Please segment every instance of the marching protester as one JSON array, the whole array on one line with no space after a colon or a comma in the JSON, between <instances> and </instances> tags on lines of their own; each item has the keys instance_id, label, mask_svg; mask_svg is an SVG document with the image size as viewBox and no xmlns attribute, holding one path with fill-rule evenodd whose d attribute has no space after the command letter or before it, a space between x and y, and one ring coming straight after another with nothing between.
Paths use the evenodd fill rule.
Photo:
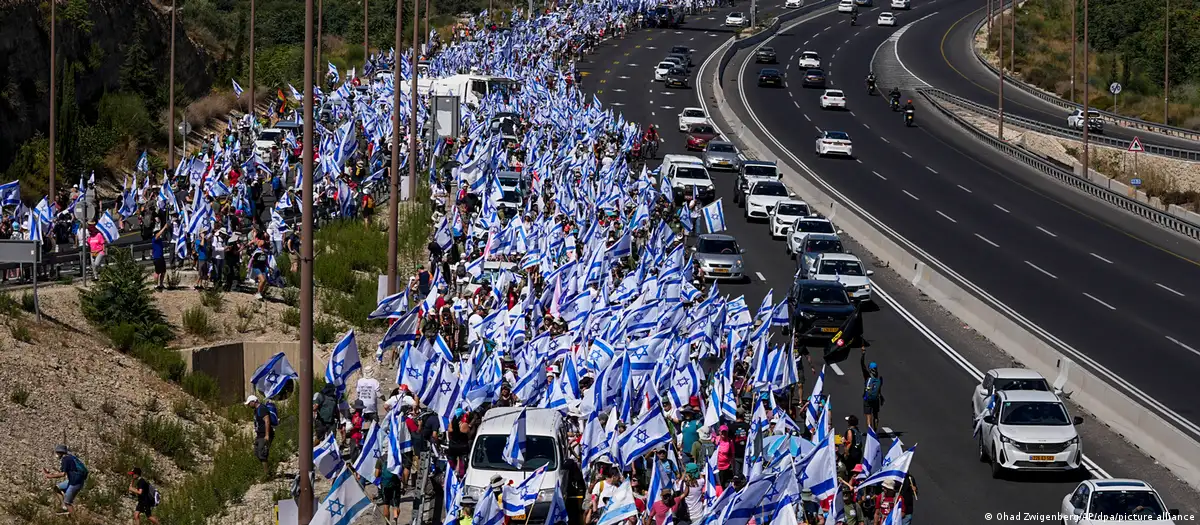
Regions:
<instances>
[{"instance_id":1,"label":"marching protester","mask_svg":"<svg viewBox=\"0 0 1200 525\"><path fill-rule=\"evenodd\" d=\"M80 459L70 451L66 445L60 444L55 447L54 451L59 463L58 472L53 473L43 468L43 476L47 479L64 479L55 485L54 490L61 498L61 508L59 515L69 515L73 510L74 500L85 484L89 474L88 469Z\"/></svg>"}]
</instances>

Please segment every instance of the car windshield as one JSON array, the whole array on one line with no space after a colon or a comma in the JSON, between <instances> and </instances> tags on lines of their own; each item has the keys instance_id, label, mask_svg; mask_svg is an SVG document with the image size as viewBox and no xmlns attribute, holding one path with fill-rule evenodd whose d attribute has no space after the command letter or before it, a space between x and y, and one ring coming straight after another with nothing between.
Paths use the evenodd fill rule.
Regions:
<instances>
[{"instance_id":1,"label":"car windshield","mask_svg":"<svg viewBox=\"0 0 1200 525\"><path fill-rule=\"evenodd\" d=\"M809 239L806 244L805 251L811 253L840 253L843 251L841 241L832 239Z\"/></svg>"},{"instance_id":2,"label":"car windshield","mask_svg":"<svg viewBox=\"0 0 1200 525\"><path fill-rule=\"evenodd\" d=\"M499 176L498 179L499 184L503 187L516 187L520 185L520 179L515 177Z\"/></svg>"},{"instance_id":3,"label":"car windshield","mask_svg":"<svg viewBox=\"0 0 1200 525\"><path fill-rule=\"evenodd\" d=\"M850 140L848 133L837 131L831 131L826 133L826 138L834 140Z\"/></svg>"},{"instance_id":4,"label":"car windshield","mask_svg":"<svg viewBox=\"0 0 1200 525\"><path fill-rule=\"evenodd\" d=\"M258 138L259 141L267 141L274 142L282 135L282 131L277 129L269 129L261 132Z\"/></svg>"},{"instance_id":5,"label":"car windshield","mask_svg":"<svg viewBox=\"0 0 1200 525\"><path fill-rule=\"evenodd\" d=\"M685 54L689 52L689 48L682 46L675 46L671 48L671 53L678 53Z\"/></svg>"},{"instance_id":6,"label":"car windshield","mask_svg":"<svg viewBox=\"0 0 1200 525\"><path fill-rule=\"evenodd\" d=\"M819 271L820 274L834 275L861 276L865 275L858 261L850 261L838 260L836 261L823 261Z\"/></svg>"},{"instance_id":7,"label":"car windshield","mask_svg":"<svg viewBox=\"0 0 1200 525\"><path fill-rule=\"evenodd\" d=\"M707 151L711 152L724 153L735 153L735 149L732 144L726 143L708 143Z\"/></svg>"},{"instance_id":8,"label":"car windshield","mask_svg":"<svg viewBox=\"0 0 1200 525\"><path fill-rule=\"evenodd\" d=\"M676 67L676 64L672 62L663 62L659 64L658 64L657 68L660 69L668 69L668 70L673 68Z\"/></svg>"},{"instance_id":9,"label":"car windshield","mask_svg":"<svg viewBox=\"0 0 1200 525\"><path fill-rule=\"evenodd\" d=\"M676 178L699 180L710 180L706 170L696 167L681 167L676 170Z\"/></svg>"},{"instance_id":10,"label":"car windshield","mask_svg":"<svg viewBox=\"0 0 1200 525\"><path fill-rule=\"evenodd\" d=\"M767 196L773 196L784 197L788 196L787 188L780 184L759 183L755 185L752 191L752 195Z\"/></svg>"},{"instance_id":11,"label":"car windshield","mask_svg":"<svg viewBox=\"0 0 1200 525\"><path fill-rule=\"evenodd\" d=\"M696 109L692 109L690 110L685 110L683 114L684 117L695 118L700 118L704 117L704 111Z\"/></svg>"},{"instance_id":12,"label":"car windshield","mask_svg":"<svg viewBox=\"0 0 1200 525\"><path fill-rule=\"evenodd\" d=\"M774 69L765 69L761 70L760 75L767 76L775 76L780 75L778 71Z\"/></svg>"},{"instance_id":13,"label":"car windshield","mask_svg":"<svg viewBox=\"0 0 1200 525\"><path fill-rule=\"evenodd\" d=\"M1004 425L1050 426L1067 426L1071 424L1063 405L1057 402L1004 402L1002 409L1000 423Z\"/></svg>"},{"instance_id":14,"label":"car windshield","mask_svg":"<svg viewBox=\"0 0 1200 525\"><path fill-rule=\"evenodd\" d=\"M715 134L715 130L712 126L704 125L695 125L691 128L690 132L694 134Z\"/></svg>"},{"instance_id":15,"label":"car windshield","mask_svg":"<svg viewBox=\"0 0 1200 525\"><path fill-rule=\"evenodd\" d=\"M804 220L806 221L799 221L795 226L796 232L815 233L835 233L832 225L830 222L824 221Z\"/></svg>"},{"instance_id":16,"label":"car windshield","mask_svg":"<svg viewBox=\"0 0 1200 525\"><path fill-rule=\"evenodd\" d=\"M773 53L774 49L770 47L762 47L764 48L760 48L760 52L765 53Z\"/></svg>"},{"instance_id":17,"label":"car windshield","mask_svg":"<svg viewBox=\"0 0 1200 525\"><path fill-rule=\"evenodd\" d=\"M1045 379L1015 379L997 378L993 384L994 390L1001 391L1017 391L1021 390L1028 391L1051 391Z\"/></svg>"},{"instance_id":18,"label":"car windshield","mask_svg":"<svg viewBox=\"0 0 1200 525\"><path fill-rule=\"evenodd\" d=\"M809 76L823 76L824 74L823 70L817 69L809 69L806 74Z\"/></svg>"},{"instance_id":19,"label":"car windshield","mask_svg":"<svg viewBox=\"0 0 1200 525\"><path fill-rule=\"evenodd\" d=\"M522 199L519 193L514 191L503 191L501 201L507 203L514 203L518 204L521 203Z\"/></svg>"},{"instance_id":20,"label":"car windshield","mask_svg":"<svg viewBox=\"0 0 1200 525\"><path fill-rule=\"evenodd\" d=\"M507 471L519 471L531 472L546 464L546 471L553 471L557 469L556 447L553 438L545 436L527 436L523 466L519 469L504 461L504 452L508 435L484 435L478 437L471 460L471 467L480 470Z\"/></svg>"},{"instance_id":21,"label":"car windshield","mask_svg":"<svg viewBox=\"0 0 1200 525\"><path fill-rule=\"evenodd\" d=\"M729 255L736 254L740 252L737 242L731 239L724 239L702 238L698 241L697 250L698 253L707 254L720 254Z\"/></svg>"},{"instance_id":22,"label":"car windshield","mask_svg":"<svg viewBox=\"0 0 1200 525\"><path fill-rule=\"evenodd\" d=\"M735 12L730 15L731 18L743 18L744 16L744 14L739 12Z\"/></svg>"},{"instance_id":23,"label":"car windshield","mask_svg":"<svg viewBox=\"0 0 1200 525\"><path fill-rule=\"evenodd\" d=\"M843 98L845 94L841 91L826 91L826 96L834 98Z\"/></svg>"},{"instance_id":24,"label":"car windshield","mask_svg":"<svg viewBox=\"0 0 1200 525\"><path fill-rule=\"evenodd\" d=\"M807 52L803 54L802 55L802 59L807 60L819 60L819 54L811 52Z\"/></svg>"},{"instance_id":25,"label":"car windshield","mask_svg":"<svg viewBox=\"0 0 1200 525\"><path fill-rule=\"evenodd\" d=\"M769 177L773 178L776 177L776 167L772 165L759 165L752 164L743 166L746 177Z\"/></svg>"},{"instance_id":26,"label":"car windshield","mask_svg":"<svg viewBox=\"0 0 1200 525\"><path fill-rule=\"evenodd\" d=\"M809 214L806 205L794 203L785 203L778 205L776 211L777 215L786 216L801 216Z\"/></svg>"},{"instance_id":27,"label":"car windshield","mask_svg":"<svg viewBox=\"0 0 1200 525\"><path fill-rule=\"evenodd\" d=\"M1132 490L1128 491L1106 490L1096 492L1092 497L1090 514L1093 518L1126 520L1133 516L1147 517L1154 516L1160 516L1164 513L1159 500L1152 491L1144 490Z\"/></svg>"},{"instance_id":28,"label":"car windshield","mask_svg":"<svg viewBox=\"0 0 1200 525\"><path fill-rule=\"evenodd\" d=\"M800 301L804 304L848 304L849 302L844 290L840 287L824 286L810 286L804 288L801 293Z\"/></svg>"}]
</instances>

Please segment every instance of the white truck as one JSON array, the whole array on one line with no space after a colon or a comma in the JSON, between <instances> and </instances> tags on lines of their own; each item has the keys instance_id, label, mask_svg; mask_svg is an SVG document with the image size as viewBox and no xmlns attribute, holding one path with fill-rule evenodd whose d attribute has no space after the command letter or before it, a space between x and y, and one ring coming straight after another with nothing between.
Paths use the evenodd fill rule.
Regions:
<instances>
[{"instance_id":1,"label":"white truck","mask_svg":"<svg viewBox=\"0 0 1200 525\"><path fill-rule=\"evenodd\" d=\"M510 93L517 87L518 81L508 78L495 76L468 74L460 74L442 78L429 80L418 78L418 94L428 93L437 96L453 96L458 98L461 103L477 106L481 103L482 99L494 93ZM410 88L406 85L400 88L405 92ZM427 87L423 86L422 83L427 83Z\"/></svg>"},{"instance_id":2,"label":"white truck","mask_svg":"<svg viewBox=\"0 0 1200 525\"><path fill-rule=\"evenodd\" d=\"M701 159L697 156L673 154L663 156L663 162L660 168L660 177L665 177L671 186L677 203L683 201L685 195L693 195L693 190L699 201L706 204L712 202L715 198L715 189L711 178Z\"/></svg>"}]
</instances>

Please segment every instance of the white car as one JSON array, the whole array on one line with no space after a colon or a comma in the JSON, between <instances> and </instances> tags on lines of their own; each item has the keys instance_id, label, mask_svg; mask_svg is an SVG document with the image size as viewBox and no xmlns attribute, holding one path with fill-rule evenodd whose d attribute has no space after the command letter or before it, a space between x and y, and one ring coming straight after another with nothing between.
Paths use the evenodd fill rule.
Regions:
<instances>
[{"instance_id":1,"label":"white car","mask_svg":"<svg viewBox=\"0 0 1200 525\"><path fill-rule=\"evenodd\" d=\"M730 27L742 27L748 25L748 19L744 13L736 12L728 15L725 20L724 25Z\"/></svg>"},{"instance_id":2,"label":"white car","mask_svg":"<svg viewBox=\"0 0 1200 525\"><path fill-rule=\"evenodd\" d=\"M905 10L911 9L910 0L891 0L890 5L892 9Z\"/></svg>"},{"instance_id":3,"label":"white car","mask_svg":"<svg viewBox=\"0 0 1200 525\"><path fill-rule=\"evenodd\" d=\"M837 7L837 11L840 13L848 13L853 12L855 8L855 4L854 0L840 0Z\"/></svg>"},{"instance_id":4,"label":"white car","mask_svg":"<svg viewBox=\"0 0 1200 525\"><path fill-rule=\"evenodd\" d=\"M1071 418L1064 403L1055 393L1042 391L1001 390L994 393L989 402L990 407L979 420L978 456L980 461L990 463L992 476L999 479L1008 470L1053 471L1075 471L1082 467L1083 448L1075 426L1083 423L1082 417Z\"/></svg>"},{"instance_id":5,"label":"white car","mask_svg":"<svg viewBox=\"0 0 1200 525\"><path fill-rule=\"evenodd\" d=\"M686 132L692 125L699 124L706 124L708 120L703 109L694 107L686 107L678 116L678 127L680 132Z\"/></svg>"},{"instance_id":6,"label":"white car","mask_svg":"<svg viewBox=\"0 0 1200 525\"><path fill-rule=\"evenodd\" d=\"M797 219L811 215L811 209L808 204L801 200L789 199L790 200L780 201L771 212L769 221L771 230L771 235L773 239L778 239L786 237L790 229Z\"/></svg>"},{"instance_id":7,"label":"white car","mask_svg":"<svg viewBox=\"0 0 1200 525\"><path fill-rule=\"evenodd\" d=\"M852 142L850 137L847 133L839 131L823 131L820 136L816 139L815 146L815 151L817 155L822 157L827 155L838 154L853 158Z\"/></svg>"},{"instance_id":8,"label":"white car","mask_svg":"<svg viewBox=\"0 0 1200 525\"><path fill-rule=\"evenodd\" d=\"M811 234L826 234L841 235L843 232L835 227L829 220L821 217L813 217L801 217L794 221L791 227L787 245L787 252L793 258L802 251L807 237Z\"/></svg>"},{"instance_id":9,"label":"white car","mask_svg":"<svg viewBox=\"0 0 1200 525\"><path fill-rule=\"evenodd\" d=\"M1102 132L1103 128L1103 119L1099 111L1089 109L1086 121L1089 127L1089 131L1094 132ZM1085 122L1082 109L1075 109L1067 116L1067 125L1069 128L1082 130Z\"/></svg>"},{"instance_id":10,"label":"white car","mask_svg":"<svg viewBox=\"0 0 1200 525\"><path fill-rule=\"evenodd\" d=\"M1041 374L1033 370L1020 368L1000 368L987 371L980 384L976 386L972 396L972 421L975 421L986 408L989 400L996 391L1003 390L1017 390L1052 391L1051 386Z\"/></svg>"},{"instance_id":11,"label":"white car","mask_svg":"<svg viewBox=\"0 0 1200 525\"><path fill-rule=\"evenodd\" d=\"M569 469L564 465L566 445L566 430L563 416L557 409L506 407L490 408L484 415L471 446L470 456L471 460L463 480L463 495L480 502L486 496L492 477L497 475L505 484L522 482L540 467L545 466L546 470L540 484L533 488L536 492L536 501L531 510L531 515L545 516L555 495L556 488L568 484ZM526 445L523 464L520 468L514 468L503 460L506 441L520 416L526 417ZM516 518L525 522L525 516Z\"/></svg>"},{"instance_id":12,"label":"white car","mask_svg":"<svg viewBox=\"0 0 1200 525\"><path fill-rule=\"evenodd\" d=\"M819 69L821 66L821 60L819 54L814 51L806 51L802 52L798 62L799 68L803 70L812 69Z\"/></svg>"},{"instance_id":13,"label":"white car","mask_svg":"<svg viewBox=\"0 0 1200 525\"><path fill-rule=\"evenodd\" d=\"M882 12L878 17L877 21L877 25L882 26L890 26L894 27L896 24L896 19L893 13L889 12Z\"/></svg>"},{"instance_id":14,"label":"white car","mask_svg":"<svg viewBox=\"0 0 1200 525\"><path fill-rule=\"evenodd\" d=\"M785 8L798 8L803 7L804 3L803 0L785 0Z\"/></svg>"},{"instance_id":15,"label":"white car","mask_svg":"<svg viewBox=\"0 0 1200 525\"><path fill-rule=\"evenodd\" d=\"M743 216L748 220L755 219L768 219L771 213L777 204L794 196L781 181L762 180L753 182L746 197L746 205Z\"/></svg>"},{"instance_id":16,"label":"white car","mask_svg":"<svg viewBox=\"0 0 1200 525\"><path fill-rule=\"evenodd\" d=\"M677 67L676 63L665 61L659 63L655 68L653 80L656 82L663 82L671 70Z\"/></svg>"},{"instance_id":17,"label":"white car","mask_svg":"<svg viewBox=\"0 0 1200 525\"><path fill-rule=\"evenodd\" d=\"M832 89L827 89L820 98L820 104L822 109L837 108L842 109L846 109L846 101L844 92L842 90Z\"/></svg>"},{"instance_id":18,"label":"white car","mask_svg":"<svg viewBox=\"0 0 1200 525\"><path fill-rule=\"evenodd\" d=\"M1106 525L1143 524L1174 525L1173 516L1179 515L1179 509L1168 509L1157 491L1144 481L1118 478L1102 480L1085 480L1071 493L1063 498L1061 508L1064 524L1081 525L1101 524Z\"/></svg>"},{"instance_id":19,"label":"white car","mask_svg":"<svg viewBox=\"0 0 1200 525\"><path fill-rule=\"evenodd\" d=\"M277 128L272 127L261 130L256 138L254 143L255 149L260 158L264 159L269 158L272 147L277 146L277 140L284 135L283 131Z\"/></svg>"},{"instance_id":20,"label":"white car","mask_svg":"<svg viewBox=\"0 0 1200 525\"><path fill-rule=\"evenodd\" d=\"M844 253L823 253L817 257L809 277L810 279L840 282L852 300L858 302L866 302L871 300L871 290L869 277L873 275L873 270L867 270L858 257L852 254Z\"/></svg>"}]
</instances>

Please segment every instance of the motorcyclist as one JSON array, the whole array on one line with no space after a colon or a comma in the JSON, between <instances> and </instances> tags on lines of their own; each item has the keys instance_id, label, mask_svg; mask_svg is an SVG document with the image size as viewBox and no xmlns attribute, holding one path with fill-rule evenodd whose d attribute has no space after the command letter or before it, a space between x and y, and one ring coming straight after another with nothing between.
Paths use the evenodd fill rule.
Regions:
<instances>
[{"instance_id":1,"label":"motorcyclist","mask_svg":"<svg viewBox=\"0 0 1200 525\"><path fill-rule=\"evenodd\" d=\"M858 14L857 9L856 9L851 12L850 18L852 26L857 20L858 16Z\"/></svg>"},{"instance_id":2,"label":"motorcyclist","mask_svg":"<svg viewBox=\"0 0 1200 525\"><path fill-rule=\"evenodd\" d=\"M898 107L900 98L901 97L901 93L898 87L893 87L890 94L891 103L893 107Z\"/></svg>"},{"instance_id":3,"label":"motorcyclist","mask_svg":"<svg viewBox=\"0 0 1200 525\"><path fill-rule=\"evenodd\" d=\"M876 76L871 71L866 78L867 85L870 92L874 92L876 88Z\"/></svg>"},{"instance_id":4,"label":"motorcyclist","mask_svg":"<svg viewBox=\"0 0 1200 525\"><path fill-rule=\"evenodd\" d=\"M656 129L653 124L649 124L644 133L643 138L643 142L657 142L658 138L658 134Z\"/></svg>"},{"instance_id":5,"label":"motorcyclist","mask_svg":"<svg viewBox=\"0 0 1200 525\"><path fill-rule=\"evenodd\" d=\"M908 99L906 103L902 108L905 113L911 112L915 112L915 108L911 99Z\"/></svg>"}]
</instances>

